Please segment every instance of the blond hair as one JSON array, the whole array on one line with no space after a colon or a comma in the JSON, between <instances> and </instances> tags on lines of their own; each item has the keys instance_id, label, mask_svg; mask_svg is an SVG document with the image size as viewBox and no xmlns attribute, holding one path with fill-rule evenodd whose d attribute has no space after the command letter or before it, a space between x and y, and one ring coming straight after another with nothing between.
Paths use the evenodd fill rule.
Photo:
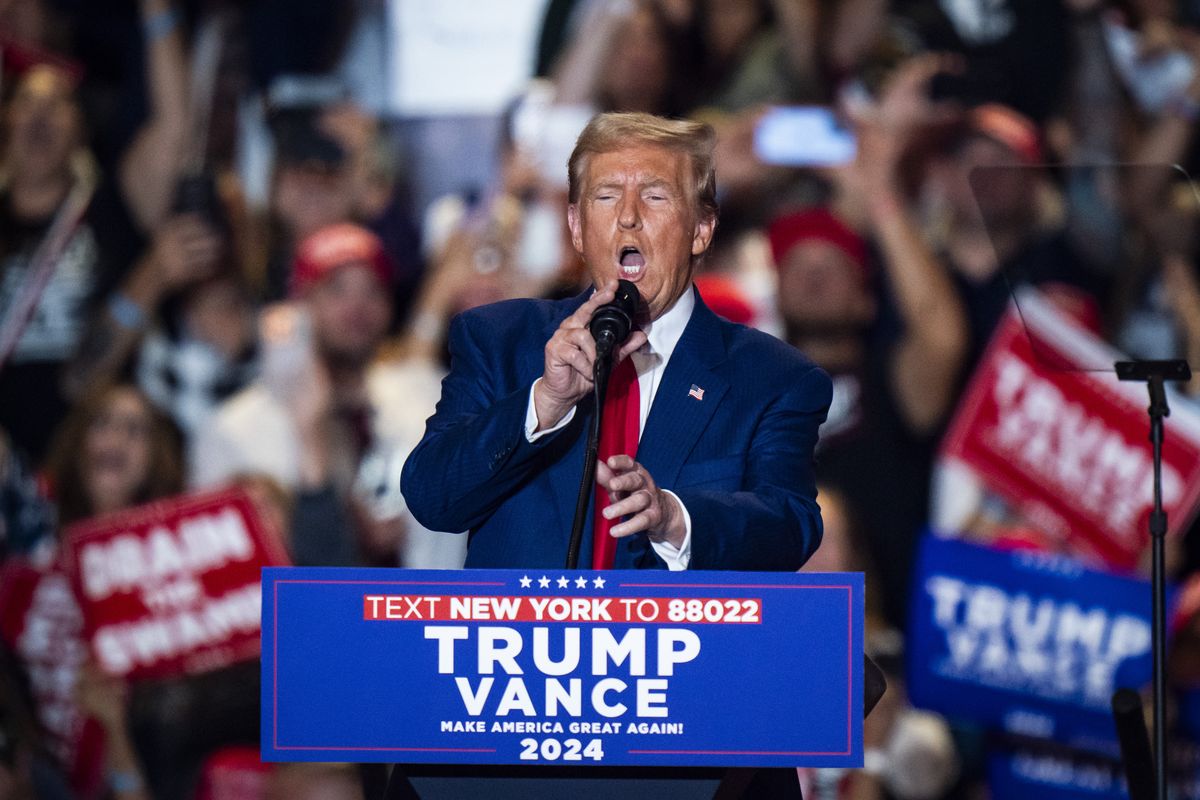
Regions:
<instances>
[{"instance_id":1,"label":"blond hair","mask_svg":"<svg viewBox=\"0 0 1200 800\"><path fill-rule=\"evenodd\" d=\"M714 160L715 133L710 125L693 121L670 119L645 113L621 112L595 115L580 134L568 161L569 185L569 203L578 203L584 173L590 155L614 152L633 145L650 145L662 147L686 154L691 164L697 207L703 217L715 218L717 213L715 165Z\"/></svg>"}]
</instances>

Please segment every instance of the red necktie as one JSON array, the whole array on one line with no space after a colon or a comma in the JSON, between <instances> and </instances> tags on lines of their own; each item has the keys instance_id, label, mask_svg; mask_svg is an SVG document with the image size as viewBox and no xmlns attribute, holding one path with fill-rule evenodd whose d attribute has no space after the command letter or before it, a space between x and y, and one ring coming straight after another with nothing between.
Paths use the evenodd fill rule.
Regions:
<instances>
[{"instance_id":1,"label":"red necktie","mask_svg":"<svg viewBox=\"0 0 1200 800\"><path fill-rule=\"evenodd\" d=\"M635 458L639 440L640 418L640 395L636 369L632 357L628 356L614 368L610 378L603 410L600 440L598 444L598 457L602 462L617 454L625 454ZM621 521L619 517L611 520L604 518L601 512L609 503L608 492L597 483L595 499L592 568L597 569L610 569L613 564L617 541L609 533L610 529Z\"/></svg>"}]
</instances>

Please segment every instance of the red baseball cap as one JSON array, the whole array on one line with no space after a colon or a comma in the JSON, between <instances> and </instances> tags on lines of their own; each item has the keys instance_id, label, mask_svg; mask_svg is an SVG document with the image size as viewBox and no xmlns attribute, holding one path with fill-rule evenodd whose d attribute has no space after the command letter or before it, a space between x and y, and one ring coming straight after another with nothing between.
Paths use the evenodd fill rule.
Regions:
<instances>
[{"instance_id":1,"label":"red baseball cap","mask_svg":"<svg viewBox=\"0 0 1200 800\"><path fill-rule=\"evenodd\" d=\"M735 323L749 325L754 321L755 310L735 281L723 275L712 273L696 276L694 282L705 304L717 315Z\"/></svg>"},{"instance_id":2,"label":"red baseball cap","mask_svg":"<svg viewBox=\"0 0 1200 800\"><path fill-rule=\"evenodd\" d=\"M776 268L781 268L787 253L798 244L811 240L824 241L838 248L861 270L864 278L868 276L867 248L864 239L845 224L826 207L818 207L777 217L768 226L768 237Z\"/></svg>"},{"instance_id":3,"label":"red baseball cap","mask_svg":"<svg viewBox=\"0 0 1200 800\"><path fill-rule=\"evenodd\" d=\"M322 282L340 268L356 264L368 266L384 288L391 289L394 272L391 260L388 256L379 237L367 229L353 223L341 223L322 228L304 239L298 248L292 265L291 290L292 295L303 295L315 285Z\"/></svg>"}]
</instances>

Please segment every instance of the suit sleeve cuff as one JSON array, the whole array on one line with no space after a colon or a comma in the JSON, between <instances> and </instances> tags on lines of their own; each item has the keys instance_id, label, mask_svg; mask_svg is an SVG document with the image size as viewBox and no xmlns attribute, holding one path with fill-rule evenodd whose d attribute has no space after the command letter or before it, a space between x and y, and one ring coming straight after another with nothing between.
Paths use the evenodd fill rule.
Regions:
<instances>
[{"instance_id":1,"label":"suit sleeve cuff","mask_svg":"<svg viewBox=\"0 0 1200 800\"><path fill-rule=\"evenodd\" d=\"M574 405L563 418L553 427L540 431L536 430L538 426L538 420L534 403L534 390L542 378L538 378L532 385L529 392L524 431L527 441L532 443L545 436L560 430L569 424L575 415Z\"/></svg>"},{"instance_id":2,"label":"suit sleeve cuff","mask_svg":"<svg viewBox=\"0 0 1200 800\"><path fill-rule=\"evenodd\" d=\"M679 548L665 541L659 542L650 541L655 553L667 564L669 571L682 571L687 569L690 562L691 552L692 520L686 507L677 495L669 490L661 490L675 499L679 504L683 512L685 531L685 536Z\"/></svg>"}]
</instances>

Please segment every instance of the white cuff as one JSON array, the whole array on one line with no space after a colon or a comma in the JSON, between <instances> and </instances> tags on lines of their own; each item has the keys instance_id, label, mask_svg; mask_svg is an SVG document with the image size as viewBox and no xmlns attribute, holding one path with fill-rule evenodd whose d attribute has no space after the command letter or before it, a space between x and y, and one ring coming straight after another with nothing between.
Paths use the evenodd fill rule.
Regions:
<instances>
[{"instance_id":1,"label":"white cuff","mask_svg":"<svg viewBox=\"0 0 1200 800\"><path fill-rule=\"evenodd\" d=\"M683 513L685 528L685 537L679 548L666 541L656 542L652 540L651 544L657 555L665 561L670 571L682 571L687 569L690 562L691 548L692 523L689 512L678 496L669 490L661 490L672 497L678 502Z\"/></svg>"},{"instance_id":2,"label":"white cuff","mask_svg":"<svg viewBox=\"0 0 1200 800\"><path fill-rule=\"evenodd\" d=\"M534 390L542 378L538 378L533 384L530 389L524 430L527 441L531 443L548 434L558 431L570 423L575 413L575 408L573 405L568 412L557 424L550 428L537 432L538 420L534 400Z\"/></svg>"}]
</instances>

